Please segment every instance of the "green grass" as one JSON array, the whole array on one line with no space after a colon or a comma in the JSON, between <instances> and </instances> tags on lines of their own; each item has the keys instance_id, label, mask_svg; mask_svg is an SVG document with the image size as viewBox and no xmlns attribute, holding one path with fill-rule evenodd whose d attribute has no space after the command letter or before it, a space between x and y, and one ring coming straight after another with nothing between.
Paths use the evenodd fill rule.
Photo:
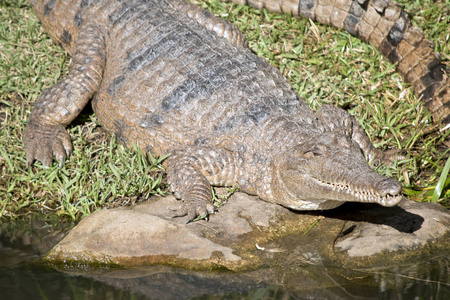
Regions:
<instances>
[{"instance_id":1,"label":"green grass","mask_svg":"<svg viewBox=\"0 0 450 300\"><path fill-rule=\"evenodd\" d=\"M0 1L0 217L4 220L16 218L32 213L65 216L76 221L102 206L146 200L151 194L164 194L165 187L159 160L146 158L138 149L126 150L113 139L104 133L91 111L87 110L68 127L74 144L74 153L61 169L56 164L46 169L38 162L26 171L22 139L22 133L32 105L40 93L67 74L70 57L44 33L26 1ZM432 122L430 114L396 72L394 67L383 59L372 46L363 43L344 32L286 15L279 15L213 0L204 0L201 5L234 23L247 35L251 50L278 68L290 81L292 85L315 110L323 103L331 103L349 110L361 123L376 146L385 149L400 149L409 155L409 159L394 166L378 166L380 172L404 182L404 193L415 201L430 201L449 155L449 130L442 132ZM404 1L406 10L416 17L412 18L436 43L435 49L441 53L445 62L449 66L450 54L449 5L445 0L435 1ZM444 179L439 202L448 208L450 199L449 181Z\"/></svg>"}]
</instances>

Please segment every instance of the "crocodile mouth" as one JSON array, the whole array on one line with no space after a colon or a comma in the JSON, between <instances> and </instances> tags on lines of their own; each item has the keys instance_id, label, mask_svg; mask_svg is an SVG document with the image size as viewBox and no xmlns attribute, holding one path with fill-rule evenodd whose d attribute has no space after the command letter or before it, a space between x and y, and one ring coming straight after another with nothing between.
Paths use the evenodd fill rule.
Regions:
<instances>
[{"instance_id":1,"label":"crocodile mouth","mask_svg":"<svg viewBox=\"0 0 450 300\"><path fill-rule=\"evenodd\" d=\"M320 179L314 176L296 171L288 170L283 172L277 171L277 181L274 187L274 194L281 205L298 210L316 210L331 209L341 205L345 202L376 203L383 206L390 207L397 205L404 197L401 195L402 185L396 180L384 177L374 172L368 176L366 174L365 179L357 178L351 183L346 180L333 179L329 180L322 178Z\"/></svg>"},{"instance_id":2,"label":"crocodile mouth","mask_svg":"<svg viewBox=\"0 0 450 300\"><path fill-rule=\"evenodd\" d=\"M345 196L349 196L353 200L348 200L346 201L369 203L377 203L384 206L394 206L399 203L402 199L402 195L398 193L399 194L391 194L387 192L381 194L378 192L372 190L361 188L356 188L348 184L336 183L327 182L319 179L308 176L310 180L314 181L320 186L326 189L340 194Z\"/></svg>"}]
</instances>

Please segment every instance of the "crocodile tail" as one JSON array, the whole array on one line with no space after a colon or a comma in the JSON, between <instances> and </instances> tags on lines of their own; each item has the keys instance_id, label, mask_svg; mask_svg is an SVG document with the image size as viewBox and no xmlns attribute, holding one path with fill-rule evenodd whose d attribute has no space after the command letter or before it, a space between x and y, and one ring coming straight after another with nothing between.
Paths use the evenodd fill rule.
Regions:
<instances>
[{"instance_id":1,"label":"crocodile tail","mask_svg":"<svg viewBox=\"0 0 450 300\"><path fill-rule=\"evenodd\" d=\"M345 28L348 32L364 41L372 43L376 49L393 63L397 63L397 69L406 81L412 84L415 92L425 103L428 109L432 112L435 122L440 120L445 124L450 124L450 79L447 75L446 65L442 64L440 54L434 51L434 43L425 38L421 29L412 25L408 16L396 2L387 0L245 0L227 0L235 3L248 5L259 9L264 8L272 12L282 12L305 17L326 25L331 25L342 29Z\"/></svg>"}]
</instances>

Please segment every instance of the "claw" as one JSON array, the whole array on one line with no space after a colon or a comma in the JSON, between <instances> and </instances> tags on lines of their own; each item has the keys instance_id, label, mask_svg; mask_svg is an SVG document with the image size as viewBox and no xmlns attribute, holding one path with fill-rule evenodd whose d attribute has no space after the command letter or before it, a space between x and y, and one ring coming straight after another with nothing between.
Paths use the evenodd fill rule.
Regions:
<instances>
[{"instance_id":1,"label":"claw","mask_svg":"<svg viewBox=\"0 0 450 300\"><path fill-rule=\"evenodd\" d=\"M188 216L187 224L196 220L204 219L209 220L208 217L210 214L214 214L215 210L214 206L210 203L206 203L203 201L194 201L190 202L184 202L181 207L177 208L168 208L174 213L169 217L172 218L179 217Z\"/></svg>"},{"instance_id":2,"label":"claw","mask_svg":"<svg viewBox=\"0 0 450 300\"><path fill-rule=\"evenodd\" d=\"M63 138L62 143L66 154L66 158L69 158L72 152L73 152L73 148L72 144L68 135L65 135Z\"/></svg>"},{"instance_id":3,"label":"claw","mask_svg":"<svg viewBox=\"0 0 450 300\"><path fill-rule=\"evenodd\" d=\"M408 158L407 157L401 154L400 155L398 150L389 150L384 152L380 151L376 151L373 155L368 156L368 157L370 161L370 165L375 166L375 167L382 163L385 163L391 165L395 163L395 161L400 161L405 160Z\"/></svg>"},{"instance_id":4,"label":"claw","mask_svg":"<svg viewBox=\"0 0 450 300\"><path fill-rule=\"evenodd\" d=\"M182 217L186 215L187 215L187 210L183 207L179 208L172 209L174 208L169 208L169 210L173 211L172 216L171 214L170 218Z\"/></svg>"},{"instance_id":5,"label":"claw","mask_svg":"<svg viewBox=\"0 0 450 300\"><path fill-rule=\"evenodd\" d=\"M55 125L46 125L31 123L29 123L25 129L24 134L24 140L26 156L27 161L26 166L27 169L32 164L35 159L41 161L44 166L49 167L52 163L54 155L58 162L58 166L62 167L65 159L69 156L72 151L72 146L69 135L63 126Z\"/></svg>"},{"instance_id":6,"label":"claw","mask_svg":"<svg viewBox=\"0 0 450 300\"><path fill-rule=\"evenodd\" d=\"M46 152L43 157L37 159L40 160L45 167L50 167L52 163L53 159L51 155L51 154L48 153L48 151L44 151Z\"/></svg>"},{"instance_id":7,"label":"claw","mask_svg":"<svg viewBox=\"0 0 450 300\"><path fill-rule=\"evenodd\" d=\"M208 203L206 207L207 212L210 214L214 214L215 212L215 206L209 203Z\"/></svg>"},{"instance_id":8,"label":"claw","mask_svg":"<svg viewBox=\"0 0 450 300\"><path fill-rule=\"evenodd\" d=\"M193 221L197 216L197 213L193 211L193 209L192 208L188 208L188 219L189 221Z\"/></svg>"},{"instance_id":9,"label":"claw","mask_svg":"<svg viewBox=\"0 0 450 300\"><path fill-rule=\"evenodd\" d=\"M35 155L35 149L33 149L29 151L28 152L26 148L25 150L26 154L26 169L30 168L28 167L33 163Z\"/></svg>"}]
</instances>

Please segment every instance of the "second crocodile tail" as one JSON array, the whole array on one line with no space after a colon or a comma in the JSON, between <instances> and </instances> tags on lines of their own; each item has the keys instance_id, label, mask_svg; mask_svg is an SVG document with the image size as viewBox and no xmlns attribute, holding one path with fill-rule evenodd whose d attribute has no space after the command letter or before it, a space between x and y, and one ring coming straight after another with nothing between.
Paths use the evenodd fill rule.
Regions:
<instances>
[{"instance_id":1,"label":"second crocodile tail","mask_svg":"<svg viewBox=\"0 0 450 300\"><path fill-rule=\"evenodd\" d=\"M393 63L397 63L397 69L406 81L412 84L415 92L424 102L433 115L435 122L440 121L445 124L450 124L450 78L447 74L446 66L441 63L441 57L439 53L434 52L434 43L426 39L421 29L412 25L408 16L397 2L386 0L227 0L235 3L248 5L259 9L265 8L272 12L282 12L305 17L326 25L330 25L343 29L364 41L372 43L378 51Z\"/></svg>"}]
</instances>

